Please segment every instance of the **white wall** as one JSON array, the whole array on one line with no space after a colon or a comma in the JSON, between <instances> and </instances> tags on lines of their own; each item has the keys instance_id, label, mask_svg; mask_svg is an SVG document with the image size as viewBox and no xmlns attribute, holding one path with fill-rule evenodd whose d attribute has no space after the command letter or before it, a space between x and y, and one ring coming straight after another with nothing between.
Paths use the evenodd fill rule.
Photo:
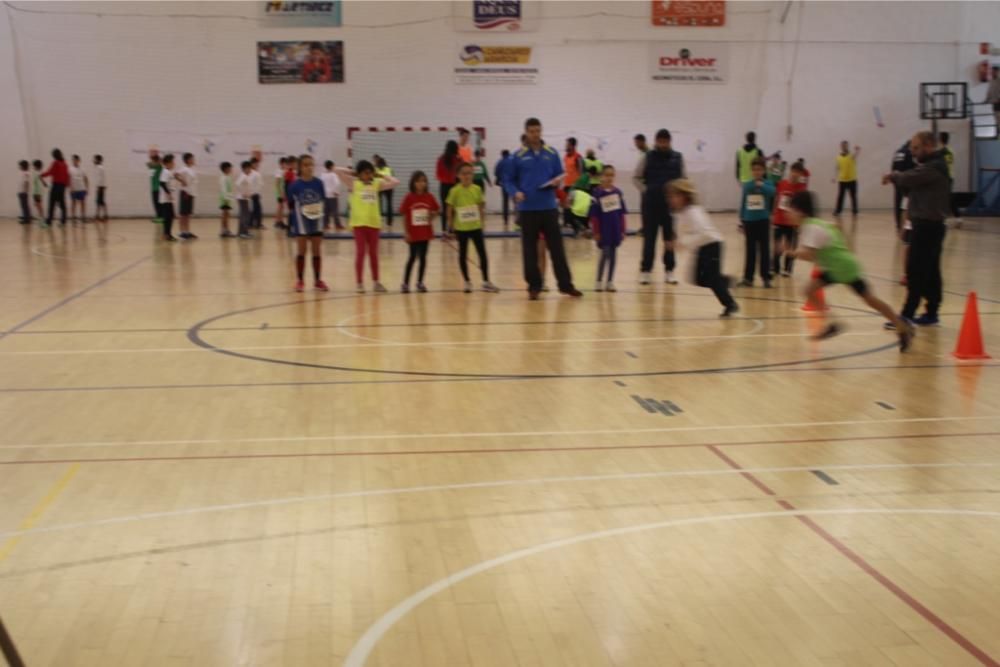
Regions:
<instances>
[{"instance_id":1,"label":"white wall","mask_svg":"<svg viewBox=\"0 0 1000 667\"><path fill-rule=\"evenodd\" d=\"M1000 3L954 2L794 2L784 24L780 22L785 2L731 2L725 28L671 29L650 26L648 1L610 3L544 2L539 31L511 37L454 32L448 2L345 2L343 28L274 29L257 27L255 2L16 2L0 15L0 117L5 131L0 138L5 175L0 181L0 213L15 213L14 165L20 157L45 158L55 145L70 153L106 155L114 214L147 212L146 174L128 170L125 131L161 129L214 133L238 131L309 131L333 137L335 158L346 158L346 126L455 125L485 126L490 160L515 143L525 116L541 116L549 136L611 137L610 151L627 178L633 156L626 146L632 134L667 127L682 137L703 136L725 147L725 161L696 177L711 207L732 207L735 199L730 156L748 129L757 129L760 144L769 151L781 148L787 158L805 157L814 174L814 186L829 204L833 159L840 138L862 145L860 198L865 207L887 207L890 198L876 182L898 144L923 125L917 117L920 81L973 81L979 41L989 41L1000 20ZM254 42L266 39L344 39L347 83L337 85L257 85ZM542 72L538 86L504 87L456 86L451 79L458 45L477 41L536 44ZM730 42L730 82L724 86L662 84L649 80L647 43L658 40L713 40ZM965 188L967 122L941 126L952 131L958 158L958 187ZM887 127L876 128L872 107L879 106ZM214 179L204 178L202 195L214 197ZM976 87L972 98L981 99L986 88Z\"/></svg>"}]
</instances>

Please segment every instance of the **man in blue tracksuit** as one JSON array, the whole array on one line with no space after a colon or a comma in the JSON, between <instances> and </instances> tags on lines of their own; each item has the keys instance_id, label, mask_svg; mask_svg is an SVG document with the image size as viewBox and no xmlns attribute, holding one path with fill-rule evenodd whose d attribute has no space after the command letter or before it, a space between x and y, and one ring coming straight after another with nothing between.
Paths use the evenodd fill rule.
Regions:
<instances>
[{"instance_id":1,"label":"man in blue tracksuit","mask_svg":"<svg viewBox=\"0 0 1000 667\"><path fill-rule=\"evenodd\" d=\"M537 300L542 287L542 277L538 260L538 240L540 234L544 234L560 292L573 297L581 297L582 293L574 287L563 244L559 220L556 192L562 181L563 169L561 157L557 151L544 144L541 137L542 129L540 121L536 118L529 118L525 123L525 145L514 155L510 179L518 212L522 233L522 251L525 277L531 300Z\"/></svg>"},{"instance_id":2,"label":"man in blue tracksuit","mask_svg":"<svg viewBox=\"0 0 1000 667\"><path fill-rule=\"evenodd\" d=\"M654 149L647 152L637 168L638 179L634 179L642 194L642 221L643 247L640 271L640 284L649 284L654 261L657 238L661 230L666 244L663 259L665 270L665 280L669 285L678 283L673 274L676 265L675 254L668 244L675 239L672 214L666 200L665 187L667 183L684 177L684 166L682 154L672 149L670 132L666 129L660 129L655 136Z\"/></svg>"}]
</instances>

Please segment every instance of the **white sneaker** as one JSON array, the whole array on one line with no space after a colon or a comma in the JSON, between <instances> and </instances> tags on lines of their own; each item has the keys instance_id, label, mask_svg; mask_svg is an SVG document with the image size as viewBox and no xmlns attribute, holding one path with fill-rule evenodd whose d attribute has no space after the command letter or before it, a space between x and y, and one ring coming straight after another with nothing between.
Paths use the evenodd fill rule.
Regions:
<instances>
[{"instance_id":1,"label":"white sneaker","mask_svg":"<svg viewBox=\"0 0 1000 667\"><path fill-rule=\"evenodd\" d=\"M665 277L665 283L673 285L679 284L677 280L674 276L674 271L667 271Z\"/></svg>"},{"instance_id":2,"label":"white sneaker","mask_svg":"<svg viewBox=\"0 0 1000 667\"><path fill-rule=\"evenodd\" d=\"M499 293L500 289L491 282L487 281L482 284L482 289L484 292L495 293Z\"/></svg>"},{"instance_id":3,"label":"white sneaker","mask_svg":"<svg viewBox=\"0 0 1000 667\"><path fill-rule=\"evenodd\" d=\"M604 284L600 281L598 280L595 284L594 291L597 292L603 292L604 290Z\"/></svg>"},{"instance_id":4,"label":"white sneaker","mask_svg":"<svg viewBox=\"0 0 1000 667\"><path fill-rule=\"evenodd\" d=\"M379 282L376 282L374 286L374 292L379 293L385 293L388 291L387 290L383 284Z\"/></svg>"},{"instance_id":5,"label":"white sneaker","mask_svg":"<svg viewBox=\"0 0 1000 667\"><path fill-rule=\"evenodd\" d=\"M617 292L617 290L613 282L609 281L608 280L605 287L605 291L610 292Z\"/></svg>"},{"instance_id":6,"label":"white sneaker","mask_svg":"<svg viewBox=\"0 0 1000 667\"><path fill-rule=\"evenodd\" d=\"M363 283L358 283L356 287L356 293L360 294L364 294L365 292L365 288Z\"/></svg>"},{"instance_id":7,"label":"white sneaker","mask_svg":"<svg viewBox=\"0 0 1000 667\"><path fill-rule=\"evenodd\" d=\"M466 293L470 293L473 291L473 287L471 282L469 281L465 281L463 291Z\"/></svg>"},{"instance_id":8,"label":"white sneaker","mask_svg":"<svg viewBox=\"0 0 1000 667\"><path fill-rule=\"evenodd\" d=\"M650 272L641 272L639 281L640 285L649 285L651 282L651 276Z\"/></svg>"}]
</instances>

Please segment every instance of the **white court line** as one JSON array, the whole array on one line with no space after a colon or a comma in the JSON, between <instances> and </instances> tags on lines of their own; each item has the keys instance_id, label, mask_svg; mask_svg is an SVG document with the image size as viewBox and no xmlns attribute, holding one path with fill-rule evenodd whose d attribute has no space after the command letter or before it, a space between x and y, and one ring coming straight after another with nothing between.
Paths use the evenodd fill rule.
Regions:
<instances>
[{"instance_id":1,"label":"white court line","mask_svg":"<svg viewBox=\"0 0 1000 667\"><path fill-rule=\"evenodd\" d=\"M62 524L24 530L0 532L0 539L27 535L68 531L76 529L136 522L157 519L304 503L354 498L401 495L442 491L529 486L563 483L707 476L724 476L754 473L810 472L819 469L826 471L853 471L917 469L991 468L1000 467L1000 462L968 463L950 463L882 464L816 464L808 466L706 469L569 476L462 483L354 491L205 506L176 510L122 516L90 521Z\"/></svg>"},{"instance_id":2,"label":"white court line","mask_svg":"<svg viewBox=\"0 0 1000 667\"><path fill-rule=\"evenodd\" d=\"M742 430L774 428L808 428L820 426L840 426L1000 420L1000 415L994 416L985 415L855 420L774 423L727 425L709 425L630 429L612 429L549 431L463 432L334 435L236 438L226 439L150 440L89 442L16 444L0 445L0 450L37 449L87 447L111 447L251 443L342 441L362 441L448 439L502 438L603 435L655 434L662 433Z\"/></svg>"},{"instance_id":3,"label":"white court line","mask_svg":"<svg viewBox=\"0 0 1000 667\"><path fill-rule=\"evenodd\" d=\"M353 647L343 663L344 667L363 667L378 642L394 625L425 601L450 587L474 576L514 561L557 549L606 538L615 537L670 527L686 526L767 518L787 518L811 516L866 515L906 515L1000 517L1000 512L975 510L935 509L887 509L846 508L819 510L787 510L721 515L671 520L586 533L517 550L466 568L433 583L404 599L378 619L369 627Z\"/></svg>"}]
</instances>

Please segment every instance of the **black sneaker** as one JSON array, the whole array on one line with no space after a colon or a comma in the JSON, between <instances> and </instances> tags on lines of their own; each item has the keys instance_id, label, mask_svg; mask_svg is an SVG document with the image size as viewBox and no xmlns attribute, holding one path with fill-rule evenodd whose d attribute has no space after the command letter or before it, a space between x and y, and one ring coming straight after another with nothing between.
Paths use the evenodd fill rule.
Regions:
<instances>
[{"instance_id":1,"label":"black sneaker","mask_svg":"<svg viewBox=\"0 0 1000 667\"><path fill-rule=\"evenodd\" d=\"M842 333L842 327L835 323L831 323L825 327L822 331L812 337L813 340L825 340L836 336Z\"/></svg>"},{"instance_id":2,"label":"black sneaker","mask_svg":"<svg viewBox=\"0 0 1000 667\"><path fill-rule=\"evenodd\" d=\"M534 290L530 290L529 293L529 300L535 301L539 299L540 293L539 291Z\"/></svg>"},{"instance_id":3,"label":"black sneaker","mask_svg":"<svg viewBox=\"0 0 1000 667\"><path fill-rule=\"evenodd\" d=\"M939 326L939 318L935 315L925 313L925 314L918 317L913 321L916 325L921 326Z\"/></svg>"},{"instance_id":4,"label":"black sneaker","mask_svg":"<svg viewBox=\"0 0 1000 667\"><path fill-rule=\"evenodd\" d=\"M561 289L560 292L561 293L574 298L579 298L583 296L583 293L574 287L564 290Z\"/></svg>"},{"instance_id":5,"label":"black sneaker","mask_svg":"<svg viewBox=\"0 0 1000 667\"><path fill-rule=\"evenodd\" d=\"M725 307L724 311L720 314L720 318L728 318L739 311L739 306L735 302Z\"/></svg>"}]
</instances>

